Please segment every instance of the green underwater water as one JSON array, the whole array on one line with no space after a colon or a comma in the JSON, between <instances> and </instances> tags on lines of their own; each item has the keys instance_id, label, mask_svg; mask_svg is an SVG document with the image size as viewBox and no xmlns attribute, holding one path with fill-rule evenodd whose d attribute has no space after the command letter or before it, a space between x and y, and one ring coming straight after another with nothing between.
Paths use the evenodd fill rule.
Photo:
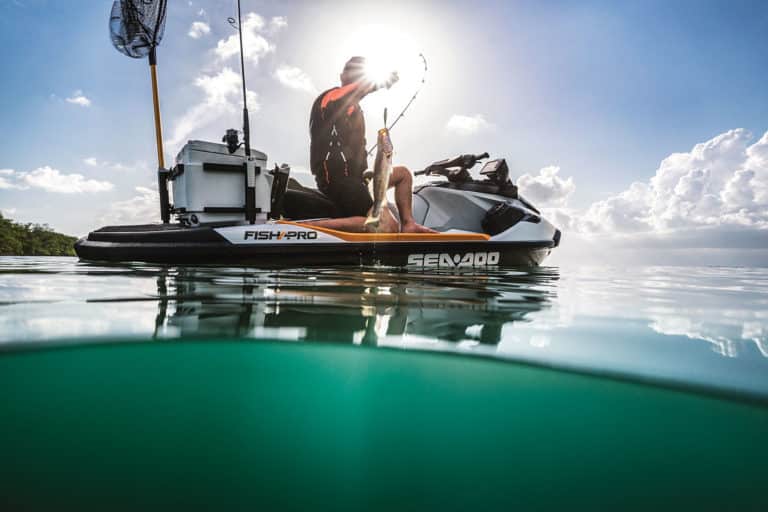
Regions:
<instances>
[{"instance_id":1,"label":"green underwater water","mask_svg":"<svg viewBox=\"0 0 768 512\"><path fill-rule=\"evenodd\" d=\"M132 265L98 266L67 259L0 258L0 509L157 509L378 510L653 509L765 510L768 419L768 273L765 269L697 268L554 268L493 270L489 272L403 272L390 269L266 269Z\"/></svg>"},{"instance_id":2,"label":"green underwater water","mask_svg":"<svg viewBox=\"0 0 768 512\"><path fill-rule=\"evenodd\" d=\"M0 484L7 509L144 509L393 510L626 509L674 508L758 510L766 504L764 478L767 458L768 407L525 365L444 355L315 344L293 346L280 342L245 343L219 341L107 345L22 352L0 358L0 388L16 392L0 401L0 447L4 455Z\"/></svg>"}]
</instances>

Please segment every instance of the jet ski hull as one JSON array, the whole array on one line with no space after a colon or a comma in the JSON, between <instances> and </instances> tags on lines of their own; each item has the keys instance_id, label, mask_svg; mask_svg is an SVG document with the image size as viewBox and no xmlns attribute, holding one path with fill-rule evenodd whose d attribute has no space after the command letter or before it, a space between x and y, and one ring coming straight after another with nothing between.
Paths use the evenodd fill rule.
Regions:
<instances>
[{"instance_id":1,"label":"jet ski hull","mask_svg":"<svg viewBox=\"0 0 768 512\"><path fill-rule=\"evenodd\" d=\"M181 225L151 225L106 227L90 233L75 244L76 253L82 260L118 262L133 261L170 264L240 264L270 266L380 265L399 267L482 267L530 265L539 265L559 242L560 232L556 230L551 238L539 240L511 240L474 233L447 233L435 235L381 235L341 233L295 223L271 223L258 225L250 225L185 227Z\"/></svg>"}]
</instances>

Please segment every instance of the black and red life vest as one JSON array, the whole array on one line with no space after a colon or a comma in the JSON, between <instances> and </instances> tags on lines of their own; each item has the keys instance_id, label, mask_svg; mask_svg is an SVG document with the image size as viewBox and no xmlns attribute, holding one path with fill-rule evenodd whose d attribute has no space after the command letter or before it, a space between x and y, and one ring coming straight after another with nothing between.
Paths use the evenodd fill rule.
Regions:
<instances>
[{"instance_id":1,"label":"black and red life vest","mask_svg":"<svg viewBox=\"0 0 768 512\"><path fill-rule=\"evenodd\" d=\"M358 103L351 102L352 94L339 94L341 88L332 88L320 94L313 104L310 119L310 167L321 189L330 185L333 180L348 178L361 179L363 173L367 168L367 157L364 114Z\"/></svg>"}]
</instances>

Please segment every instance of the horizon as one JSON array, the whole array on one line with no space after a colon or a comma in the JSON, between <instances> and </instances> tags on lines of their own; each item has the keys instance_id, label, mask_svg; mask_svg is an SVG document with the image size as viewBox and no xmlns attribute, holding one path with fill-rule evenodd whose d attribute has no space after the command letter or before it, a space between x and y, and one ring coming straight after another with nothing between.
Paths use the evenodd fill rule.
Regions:
<instances>
[{"instance_id":1,"label":"horizon","mask_svg":"<svg viewBox=\"0 0 768 512\"><path fill-rule=\"evenodd\" d=\"M243 6L252 147L269 154L269 165L289 162L298 178L310 183L307 121L312 102L319 92L336 84L344 60L356 54L392 59L401 69L402 81L391 90L364 99L370 141L385 108L398 113L421 80L420 52L429 60L426 83L414 105L393 132L397 161L414 170L453 154L484 151L506 159L522 194L542 209L564 232L563 243L549 262L598 259L650 263L768 265L768 87L768 70L760 64L768 48L768 5L760 2L603 2L389 2L385 8L370 2L346 2L329 9L317 4L245 0ZM13 220L46 224L60 232L80 236L102 225L159 220L155 178L155 150L147 62L130 60L113 50L108 35L109 3L88 0L75 10L47 0L0 2L0 41L17 51L3 53L1 85L4 98L0 147L0 212ZM166 162L190 139L219 140L227 128L241 127L239 62L233 48L235 33L225 19L235 13L233 0L173 2L158 57Z\"/></svg>"}]
</instances>

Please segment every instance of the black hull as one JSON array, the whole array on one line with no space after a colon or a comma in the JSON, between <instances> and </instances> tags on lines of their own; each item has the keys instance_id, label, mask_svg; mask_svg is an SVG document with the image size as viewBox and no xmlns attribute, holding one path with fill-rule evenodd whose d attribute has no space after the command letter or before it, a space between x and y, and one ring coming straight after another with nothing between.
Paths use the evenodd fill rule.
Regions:
<instances>
[{"instance_id":1,"label":"black hull","mask_svg":"<svg viewBox=\"0 0 768 512\"><path fill-rule=\"evenodd\" d=\"M493 266L535 266L541 263L556 245L556 241L536 242L386 242L367 243L353 242L299 244L290 242L249 244L232 244L210 228L187 228L167 226L133 226L101 228L75 243L75 251L80 259L89 261L122 262L134 261L169 264L236 264L266 266L382 265L400 267L413 266L412 255L432 255L433 263L422 266L475 266L463 258L469 254L498 253L498 262ZM433 255L442 255L442 264L439 257Z\"/></svg>"}]
</instances>

